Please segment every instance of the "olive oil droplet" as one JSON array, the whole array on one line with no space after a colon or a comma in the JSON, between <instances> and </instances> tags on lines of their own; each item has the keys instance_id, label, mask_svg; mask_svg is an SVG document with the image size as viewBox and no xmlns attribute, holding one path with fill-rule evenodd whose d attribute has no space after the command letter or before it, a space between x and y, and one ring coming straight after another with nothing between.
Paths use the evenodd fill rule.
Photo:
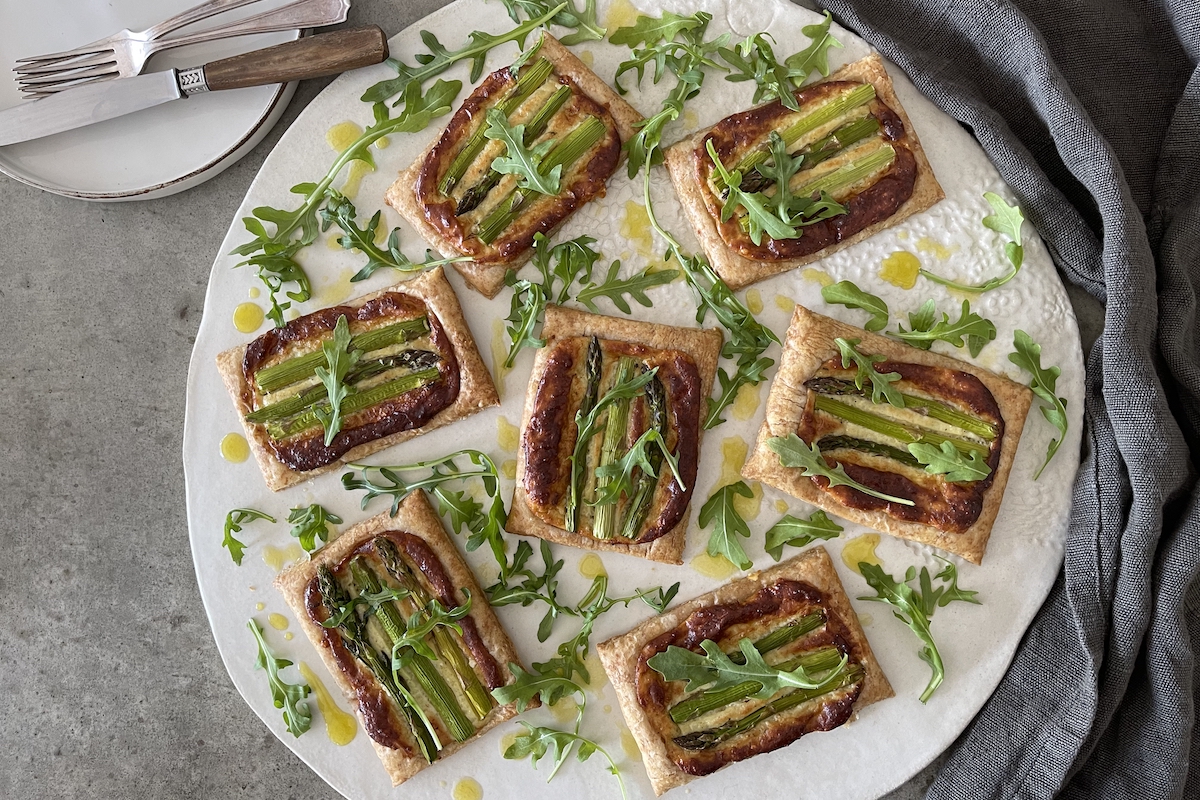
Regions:
<instances>
[{"instance_id":1,"label":"olive oil droplet","mask_svg":"<svg viewBox=\"0 0 1200 800\"><path fill-rule=\"evenodd\" d=\"M257 299L261 293L259 287L250 287L248 293L249 299Z\"/></svg>"},{"instance_id":2,"label":"olive oil droplet","mask_svg":"<svg viewBox=\"0 0 1200 800\"><path fill-rule=\"evenodd\" d=\"M757 411L760 404L760 395L762 384L748 384L741 385L732 405L732 414L735 419L743 421L751 419Z\"/></svg>"},{"instance_id":3,"label":"olive oil droplet","mask_svg":"<svg viewBox=\"0 0 1200 800\"><path fill-rule=\"evenodd\" d=\"M497 418L497 440L500 448L508 452L515 452L518 446L520 431L518 427L510 422L504 415Z\"/></svg>"},{"instance_id":4,"label":"olive oil droplet","mask_svg":"<svg viewBox=\"0 0 1200 800\"><path fill-rule=\"evenodd\" d=\"M585 578L591 580L600 575L606 575L608 574L600 557L593 553L584 556L579 563L578 568L579 573Z\"/></svg>"},{"instance_id":5,"label":"olive oil droplet","mask_svg":"<svg viewBox=\"0 0 1200 800\"><path fill-rule=\"evenodd\" d=\"M788 513L789 507L786 501L780 500L775 500L774 507L777 513L783 514Z\"/></svg>"},{"instance_id":6,"label":"olive oil droplet","mask_svg":"<svg viewBox=\"0 0 1200 800\"><path fill-rule=\"evenodd\" d=\"M328 737L335 745L342 746L348 744L355 738L357 731L357 721L354 716L342 710L336 703L318 676L304 662L300 662L297 668L316 696L318 708L325 722Z\"/></svg>"},{"instance_id":7,"label":"olive oil droplet","mask_svg":"<svg viewBox=\"0 0 1200 800\"><path fill-rule=\"evenodd\" d=\"M271 613L268 617L268 622L271 626L273 628L280 631L286 630L289 625L288 619L283 615L276 613Z\"/></svg>"},{"instance_id":8,"label":"olive oil droplet","mask_svg":"<svg viewBox=\"0 0 1200 800\"><path fill-rule=\"evenodd\" d=\"M721 476L715 486L719 487L725 486L741 480L740 472L749 452L746 440L739 436L723 438L721 447L723 459ZM748 481L748 485L753 492L753 496L748 498L741 495L734 495L733 504L738 513L746 520L756 519L760 513L763 493L760 483Z\"/></svg>"},{"instance_id":9,"label":"olive oil droplet","mask_svg":"<svg viewBox=\"0 0 1200 800\"><path fill-rule=\"evenodd\" d=\"M356 141L363 133L362 127L350 120L336 124L326 132L326 141L335 152L341 153ZM350 162L345 180L340 190L347 198L353 199L357 194L362 178L371 168L367 163L357 160Z\"/></svg>"},{"instance_id":10,"label":"olive oil droplet","mask_svg":"<svg viewBox=\"0 0 1200 800\"><path fill-rule=\"evenodd\" d=\"M706 553L701 553L691 560L690 565L693 570L706 577L721 580L727 579L738 571L737 566L721 555L711 556Z\"/></svg>"},{"instance_id":11,"label":"olive oil droplet","mask_svg":"<svg viewBox=\"0 0 1200 800\"><path fill-rule=\"evenodd\" d=\"M826 271L812 267L808 267L803 270L801 274L804 279L812 281L823 287L833 284L833 278Z\"/></svg>"},{"instance_id":12,"label":"olive oil droplet","mask_svg":"<svg viewBox=\"0 0 1200 800\"><path fill-rule=\"evenodd\" d=\"M501 463L500 470L503 476L508 479L513 480L516 478L517 462L515 459L507 459Z\"/></svg>"},{"instance_id":13,"label":"olive oil droplet","mask_svg":"<svg viewBox=\"0 0 1200 800\"><path fill-rule=\"evenodd\" d=\"M902 289L908 290L914 288L921 265L919 259L910 252L901 250L895 252L883 259L879 273L881 279Z\"/></svg>"},{"instance_id":14,"label":"olive oil droplet","mask_svg":"<svg viewBox=\"0 0 1200 800\"><path fill-rule=\"evenodd\" d=\"M590 50L584 50L580 51L579 56L580 60L590 69L593 67L594 61L594 53Z\"/></svg>"},{"instance_id":15,"label":"olive oil droplet","mask_svg":"<svg viewBox=\"0 0 1200 800\"><path fill-rule=\"evenodd\" d=\"M748 310L755 314L760 313L764 308L761 293L758 289L749 289L746 294L746 303Z\"/></svg>"},{"instance_id":16,"label":"olive oil droplet","mask_svg":"<svg viewBox=\"0 0 1200 800\"><path fill-rule=\"evenodd\" d=\"M615 0L608 8L605 23L606 27L614 31L618 28L634 25L640 13L630 0Z\"/></svg>"},{"instance_id":17,"label":"olive oil droplet","mask_svg":"<svg viewBox=\"0 0 1200 800\"><path fill-rule=\"evenodd\" d=\"M283 548L279 548L268 545L262 548L262 561L276 572L281 571L285 565L303 558L305 553L298 543L292 543Z\"/></svg>"},{"instance_id":18,"label":"olive oil droplet","mask_svg":"<svg viewBox=\"0 0 1200 800\"><path fill-rule=\"evenodd\" d=\"M223 458L230 463L243 463L248 459L250 452L248 444L246 440L241 434L235 433L229 433L224 436L220 443L220 451Z\"/></svg>"},{"instance_id":19,"label":"olive oil droplet","mask_svg":"<svg viewBox=\"0 0 1200 800\"><path fill-rule=\"evenodd\" d=\"M633 244L640 255L646 258L656 258L648 213L644 205L633 200L628 200L625 205L625 212L620 225L620 235Z\"/></svg>"},{"instance_id":20,"label":"olive oil droplet","mask_svg":"<svg viewBox=\"0 0 1200 800\"><path fill-rule=\"evenodd\" d=\"M254 302L243 302L236 307L233 316L233 322L236 329L242 333L251 333L257 330L262 324L265 318L264 310Z\"/></svg>"},{"instance_id":21,"label":"olive oil droplet","mask_svg":"<svg viewBox=\"0 0 1200 800\"><path fill-rule=\"evenodd\" d=\"M492 354L492 373L498 393L503 396L505 392L505 379L511 368L505 366L508 350L508 340L503 320L498 319L493 321Z\"/></svg>"},{"instance_id":22,"label":"olive oil droplet","mask_svg":"<svg viewBox=\"0 0 1200 800\"><path fill-rule=\"evenodd\" d=\"M917 240L916 245L918 252L925 253L930 253L940 260L946 260L955 252L959 249L958 245L954 245L949 247L927 237L923 236Z\"/></svg>"},{"instance_id":23,"label":"olive oil droplet","mask_svg":"<svg viewBox=\"0 0 1200 800\"><path fill-rule=\"evenodd\" d=\"M453 789L452 794L454 800L481 800L483 796L483 790L481 785L474 778L465 777L456 782Z\"/></svg>"},{"instance_id":24,"label":"olive oil droplet","mask_svg":"<svg viewBox=\"0 0 1200 800\"><path fill-rule=\"evenodd\" d=\"M635 738L629 730L625 729L621 731L621 744L626 756L633 760L640 761L642 757Z\"/></svg>"},{"instance_id":25,"label":"olive oil droplet","mask_svg":"<svg viewBox=\"0 0 1200 800\"><path fill-rule=\"evenodd\" d=\"M782 294L777 294L775 297L775 303L778 308L790 314L795 310L796 302L791 298Z\"/></svg>"},{"instance_id":26,"label":"olive oil droplet","mask_svg":"<svg viewBox=\"0 0 1200 800\"><path fill-rule=\"evenodd\" d=\"M598 655L594 652L590 652L585 659L585 666L588 671L589 679L584 686L594 695L598 696L602 694L604 686L608 684L608 676Z\"/></svg>"},{"instance_id":27,"label":"olive oil droplet","mask_svg":"<svg viewBox=\"0 0 1200 800\"><path fill-rule=\"evenodd\" d=\"M842 550L842 560L851 570L861 575L859 567L859 562L866 562L878 566L882 566L875 551L881 540L879 534L863 534L847 541Z\"/></svg>"},{"instance_id":28,"label":"olive oil droplet","mask_svg":"<svg viewBox=\"0 0 1200 800\"><path fill-rule=\"evenodd\" d=\"M255 607L257 611L261 611L265 609L265 604L261 602L257 602L259 603L256 603Z\"/></svg>"}]
</instances>

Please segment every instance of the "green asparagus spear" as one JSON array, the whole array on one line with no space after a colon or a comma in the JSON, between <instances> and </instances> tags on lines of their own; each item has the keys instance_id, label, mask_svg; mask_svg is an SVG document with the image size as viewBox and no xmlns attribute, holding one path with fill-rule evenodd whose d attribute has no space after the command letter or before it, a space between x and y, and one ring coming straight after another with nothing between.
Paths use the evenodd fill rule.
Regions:
<instances>
[{"instance_id":1,"label":"green asparagus spear","mask_svg":"<svg viewBox=\"0 0 1200 800\"><path fill-rule=\"evenodd\" d=\"M658 482L658 476L663 458L662 450L656 447L649 450L648 457L652 472L643 471L639 474L626 515L622 532L623 537L631 540L636 538L648 514ZM657 375L646 387L645 393L646 405L650 420L649 427L658 431L665 443L668 431L665 390Z\"/></svg>"},{"instance_id":2,"label":"green asparagus spear","mask_svg":"<svg viewBox=\"0 0 1200 800\"><path fill-rule=\"evenodd\" d=\"M628 433L628 421L631 398L622 398L614 403L608 410L602 444L597 465L597 470L619 459ZM595 508L592 532L594 538L603 540L612 538L616 530L620 510L619 502L600 505ZM615 384L620 384L627 381L634 367L633 358L622 357L617 366ZM596 494L612 479L598 474L596 482Z\"/></svg>"},{"instance_id":3,"label":"green asparagus spear","mask_svg":"<svg viewBox=\"0 0 1200 800\"><path fill-rule=\"evenodd\" d=\"M989 441L994 440L997 436L996 426L987 421L962 412L952 406L930 399L902 393L905 407L966 431ZM869 396L869 392L856 386L853 381L846 381L835 378L815 378L805 382L805 387L811 389L819 394Z\"/></svg>"},{"instance_id":4,"label":"green asparagus spear","mask_svg":"<svg viewBox=\"0 0 1200 800\"><path fill-rule=\"evenodd\" d=\"M923 443L940 447L943 442L950 442L964 454L977 453L982 457L986 458L990 452L988 446L976 442L948 437L926 429L899 423L865 410L850 405L824 395L817 395L815 402L816 410L821 411L853 424L906 443Z\"/></svg>"},{"instance_id":5,"label":"green asparagus spear","mask_svg":"<svg viewBox=\"0 0 1200 800\"><path fill-rule=\"evenodd\" d=\"M881 129L878 120L874 117L868 116L849 123L839 128L806 148L802 148L797 154L803 156L803 169L810 169L852 145L876 134ZM773 182L756 170L746 175L743 179L740 187L743 191L750 192L763 191Z\"/></svg>"},{"instance_id":6,"label":"green asparagus spear","mask_svg":"<svg viewBox=\"0 0 1200 800\"><path fill-rule=\"evenodd\" d=\"M358 393L347 396L340 405L342 415L345 417L411 391L432 382L440 377L441 373L437 367L408 374ZM322 406L316 406L284 422L267 422L268 434L274 439L281 439L313 428L320 424L315 409Z\"/></svg>"},{"instance_id":7,"label":"green asparagus spear","mask_svg":"<svg viewBox=\"0 0 1200 800\"><path fill-rule=\"evenodd\" d=\"M446 627L440 626L435 628L433 634L439 656L447 661L453 669L476 717L482 721L492 707L492 698L469 663L458 642ZM430 596L404 560L393 543L385 537L377 537L374 541L374 546L388 574L407 591L419 607L425 607L430 601Z\"/></svg>"},{"instance_id":8,"label":"green asparagus spear","mask_svg":"<svg viewBox=\"0 0 1200 800\"><path fill-rule=\"evenodd\" d=\"M598 398L602 369L603 354L597 337L593 336L589 342L585 370L586 387L579 411L584 417L590 413ZM578 517L584 479L584 463L573 463L570 478L569 494L564 510L567 530L574 533L578 527Z\"/></svg>"}]
</instances>

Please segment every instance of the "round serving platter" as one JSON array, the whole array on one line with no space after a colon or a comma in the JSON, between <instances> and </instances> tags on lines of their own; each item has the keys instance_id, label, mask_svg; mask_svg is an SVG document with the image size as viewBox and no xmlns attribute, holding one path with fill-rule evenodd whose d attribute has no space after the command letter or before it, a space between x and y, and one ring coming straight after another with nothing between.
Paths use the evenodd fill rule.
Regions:
<instances>
[{"instance_id":1,"label":"round serving platter","mask_svg":"<svg viewBox=\"0 0 1200 800\"><path fill-rule=\"evenodd\" d=\"M1042 344L1043 362L1063 368L1057 391L1068 399L1069 431L1056 458L1037 481L1032 480L1054 431L1032 410L982 566L958 562L962 588L978 590L983 605L954 604L938 611L931 626L946 665L946 680L926 706L917 700L930 675L914 635L881 604L853 600L872 646L897 695L866 709L855 722L722 770L688 787L707 796L738 800L769 796L874 798L906 781L953 741L991 694L1059 570L1078 458L1084 373L1077 324L1066 294L1041 241L1026 225L1024 267L1015 281L971 300L974 309L997 324L998 337L974 359L939 342L934 348L1026 383L1027 377L1007 360L1016 328ZM227 253L248 238L239 219L259 204L290 208L289 186L321 178L335 156L325 134L341 122L371 123L371 109L357 99L368 86L393 74L383 66L343 75L311 103L271 152L236 215L214 264L189 376L184 451L191 541L199 585L218 646L234 684L268 727L336 790L355 800L394 797L393 790L364 732L343 748L331 743L314 702L314 728L299 739L288 734L261 672L253 670L256 650L246 619L298 626L271 584L291 540L287 524L252 523L240 535L250 547L240 568L220 546L224 516L234 507L254 507L284 519L291 507L319 502L351 524L385 509L381 500L364 511L333 472L276 495L267 490L254 462L228 463L221 456L220 441L241 427L213 362L217 353L251 338L233 326L234 309L256 296L256 280ZM741 295L764 323L783 336L793 302L860 325L862 314L821 301L822 281L848 279L884 298L900 320L931 296L942 309L958 308L961 296L922 279L908 292L879 279L882 260L906 250L940 273L972 283L1006 271L1002 238L979 224L989 210L982 192L1012 196L976 142L891 66L891 77L947 196L932 209L818 263L762 282ZM601 555L614 594L679 581L682 601L730 580L699 572L708 535L696 522L699 506L722 481L723 466L754 438L763 417L768 382L705 435L684 566L674 567L613 554ZM465 754L435 764L404 785L405 797L442 796L459 778L475 778L487 796L557 797L618 795L617 785L598 762L568 762L550 785L526 763L503 760L502 741L516 726L507 723L488 734ZM522 352L512 372L498 379L503 405L374 455L373 464L400 464L438 456L469 446L486 450L500 463L516 457L497 436L503 426L519 424L533 353ZM641 176L630 182L622 172L611 179L606 196L580 210L555 239L591 234L607 260L620 258L626 271L659 262L663 248L640 221ZM638 1L646 14L712 12L711 35L730 30L738 37L768 30L784 55L807 44L799 30L820 18L782 0L754 3ZM385 189L439 131L446 117L420 133L396 138L374 153L379 169L363 176L354 198L363 220L382 207L386 227L399 226L406 253L419 259L425 245L382 200ZM391 53L412 64L424 28L454 49L470 28L498 32L512 27L500 3L459 0L396 35ZM316 285L315 298L298 309L305 313L393 283L398 276L379 272L360 287L348 283L363 258L330 246L327 234L299 256ZM622 747L623 722L613 689L601 677L591 689L583 731L616 757L632 798L654 796L636 755ZM700 95L664 139L672 141L751 104L752 87L728 82L712 70ZM470 327L492 367L509 303L508 290L489 302L451 273ZM561 620L547 643L537 642L538 610L509 606L497 611L526 663L548 659L558 643L576 632L570 620ZM678 282L650 291L654 308L634 307L633 318L694 326L695 304L685 284ZM759 570L773 563L763 550L763 531L787 511L806 516L812 509L765 486L747 550ZM651 191L660 221L694 251L697 247L663 169L655 169ZM909 565L939 567L931 549L884 536L877 552L887 571L900 577ZM332 687L317 653L305 637L267 628L267 639L279 656L308 665ZM629 51L605 42L589 42L572 48L607 81ZM842 547L867 529L844 522L845 533L827 544L850 598L873 593L840 559ZM596 625L592 644L627 630L651 614L645 606L610 610ZM555 556L566 560L559 597L578 599L590 581L578 568L586 552L557 546ZM628 97L643 114L655 113L671 82L646 83ZM834 68L869 53L866 43L834 25L843 48L830 52ZM599 19L612 29L635 20L635 6L619 0L601 6ZM496 575L487 548L465 555L486 586ZM487 70L505 66L517 52L511 44L490 53ZM538 724L569 725L544 709L528 713ZM469 80L461 64L442 77Z\"/></svg>"}]
</instances>

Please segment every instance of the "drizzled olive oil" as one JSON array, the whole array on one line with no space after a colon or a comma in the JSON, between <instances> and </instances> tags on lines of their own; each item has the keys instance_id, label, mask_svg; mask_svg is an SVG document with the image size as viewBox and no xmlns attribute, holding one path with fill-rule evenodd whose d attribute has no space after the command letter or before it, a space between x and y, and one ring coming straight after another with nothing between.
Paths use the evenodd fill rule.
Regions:
<instances>
[{"instance_id":1,"label":"drizzled olive oil","mask_svg":"<svg viewBox=\"0 0 1200 800\"><path fill-rule=\"evenodd\" d=\"M605 20L605 25L610 31L614 31L618 28L634 25L640 13L630 0L615 0L608 8Z\"/></svg>"},{"instance_id":2,"label":"drizzled olive oil","mask_svg":"<svg viewBox=\"0 0 1200 800\"><path fill-rule=\"evenodd\" d=\"M882 260L879 275L881 279L899 288L906 290L912 289L915 285L921 266L920 260L913 254L907 251L900 250L894 252Z\"/></svg>"},{"instance_id":3,"label":"drizzled olive oil","mask_svg":"<svg viewBox=\"0 0 1200 800\"><path fill-rule=\"evenodd\" d=\"M814 282L823 287L831 285L834 282L832 276L823 270L812 267L806 267L801 274L804 279Z\"/></svg>"},{"instance_id":4,"label":"drizzled olive oil","mask_svg":"<svg viewBox=\"0 0 1200 800\"><path fill-rule=\"evenodd\" d=\"M335 125L326 132L326 141L335 152L340 154L352 145L363 133L362 127L352 121L345 121ZM363 161L355 160L350 162L344 182L339 191L352 201L358 192L363 176L371 171L371 167Z\"/></svg>"},{"instance_id":5,"label":"drizzled olive oil","mask_svg":"<svg viewBox=\"0 0 1200 800\"><path fill-rule=\"evenodd\" d=\"M748 446L746 440L739 436L723 438L721 447L723 459L721 475L715 486L719 488L741 480L740 472L748 454ZM745 520L755 520L760 513L763 494L761 484L754 482L747 482L754 496L748 498L741 495L734 495L733 501L734 507Z\"/></svg>"},{"instance_id":6,"label":"drizzled olive oil","mask_svg":"<svg viewBox=\"0 0 1200 800\"><path fill-rule=\"evenodd\" d=\"M519 442L519 438L520 432L518 427L510 422L504 415L497 418L497 441L500 448L507 452L516 452Z\"/></svg>"},{"instance_id":7,"label":"drizzled olive oil","mask_svg":"<svg viewBox=\"0 0 1200 800\"><path fill-rule=\"evenodd\" d=\"M760 313L764 306L760 290L751 288L746 293L746 303L748 310L755 314Z\"/></svg>"},{"instance_id":8,"label":"drizzled olive oil","mask_svg":"<svg viewBox=\"0 0 1200 800\"><path fill-rule=\"evenodd\" d=\"M339 707L319 677L303 661L298 666L300 673L315 694L318 708L325 722L327 735L335 745L344 746L348 744L355 738L357 731L357 719Z\"/></svg>"},{"instance_id":9,"label":"drizzled olive oil","mask_svg":"<svg viewBox=\"0 0 1200 800\"><path fill-rule=\"evenodd\" d=\"M842 560L853 571L860 574L859 563L866 562L878 566L882 566L876 554L876 549L880 542L881 538L878 534L871 533L861 535L847 541L842 550Z\"/></svg>"},{"instance_id":10,"label":"drizzled olive oil","mask_svg":"<svg viewBox=\"0 0 1200 800\"><path fill-rule=\"evenodd\" d=\"M641 752L632 733L627 729L623 729L621 733L621 746L627 757L632 760L641 761Z\"/></svg>"},{"instance_id":11,"label":"drizzled olive oil","mask_svg":"<svg viewBox=\"0 0 1200 800\"><path fill-rule=\"evenodd\" d=\"M298 543L291 543L282 549L269 545L262 547L262 561L275 572L281 571L285 565L301 559L305 556L305 552Z\"/></svg>"},{"instance_id":12,"label":"drizzled olive oil","mask_svg":"<svg viewBox=\"0 0 1200 800\"><path fill-rule=\"evenodd\" d=\"M469 777L465 777L458 780L453 787L452 794L453 800L481 800L484 793L481 785L474 779Z\"/></svg>"},{"instance_id":13,"label":"drizzled olive oil","mask_svg":"<svg viewBox=\"0 0 1200 800\"><path fill-rule=\"evenodd\" d=\"M741 386L732 405L732 414L735 419L743 421L751 419L758 410L760 403L762 384L754 384L746 383Z\"/></svg>"},{"instance_id":14,"label":"drizzled olive oil","mask_svg":"<svg viewBox=\"0 0 1200 800\"><path fill-rule=\"evenodd\" d=\"M721 555L711 556L706 553L701 553L688 562L692 569L703 576L719 580L727 579L737 571L737 566Z\"/></svg>"},{"instance_id":15,"label":"drizzled olive oil","mask_svg":"<svg viewBox=\"0 0 1200 800\"><path fill-rule=\"evenodd\" d=\"M601 575L607 576L607 572L601 558L597 555L593 553L585 555L578 565L578 572L585 578L591 580Z\"/></svg>"},{"instance_id":16,"label":"drizzled olive oil","mask_svg":"<svg viewBox=\"0 0 1200 800\"><path fill-rule=\"evenodd\" d=\"M265 318L264 310L258 304L251 302L245 302L240 304L234 309L233 320L234 327L241 333L251 333L257 330L262 324Z\"/></svg>"},{"instance_id":17,"label":"drizzled olive oil","mask_svg":"<svg viewBox=\"0 0 1200 800\"><path fill-rule=\"evenodd\" d=\"M287 629L289 625L289 622L287 618L281 614L277 613L271 613L268 617L268 622L270 626L276 630L283 631Z\"/></svg>"},{"instance_id":18,"label":"drizzled olive oil","mask_svg":"<svg viewBox=\"0 0 1200 800\"><path fill-rule=\"evenodd\" d=\"M227 462L234 463L243 463L248 459L250 452L247 440L241 434L235 433L228 433L220 441L220 452L222 456Z\"/></svg>"},{"instance_id":19,"label":"drizzled olive oil","mask_svg":"<svg viewBox=\"0 0 1200 800\"><path fill-rule=\"evenodd\" d=\"M955 252L959 249L958 245L954 245L949 247L928 237L922 236L916 240L916 247L918 252L931 254L936 258L940 260L946 260Z\"/></svg>"},{"instance_id":20,"label":"drizzled olive oil","mask_svg":"<svg viewBox=\"0 0 1200 800\"><path fill-rule=\"evenodd\" d=\"M786 295L780 294L775 295L775 304L777 308L790 314L794 311L796 304L794 300Z\"/></svg>"},{"instance_id":21,"label":"drizzled olive oil","mask_svg":"<svg viewBox=\"0 0 1200 800\"><path fill-rule=\"evenodd\" d=\"M633 200L628 200L625 205L625 212L621 220L619 231L621 236L633 245L639 254L646 258L655 258L653 241L648 213L644 205Z\"/></svg>"}]
</instances>

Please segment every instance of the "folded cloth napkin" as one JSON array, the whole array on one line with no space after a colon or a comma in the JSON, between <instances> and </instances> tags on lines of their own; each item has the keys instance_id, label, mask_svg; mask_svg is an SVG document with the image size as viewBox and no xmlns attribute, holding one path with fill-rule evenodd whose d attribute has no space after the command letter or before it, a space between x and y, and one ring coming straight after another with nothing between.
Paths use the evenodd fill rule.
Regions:
<instances>
[{"instance_id":1,"label":"folded cloth napkin","mask_svg":"<svg viewBox=\"0 0 1200 800\"><path fill-rule=\"evenodd\" d=\"M1200 2L1186 0L821 0L839 22L863 36L908 74L927 97L974 132L1045 241L1064 277L1105 304L1105 329L1087 359L1084 458L1077 480L1063 570L996 692L953 749L928 795L933 798L1200 798L1200 757L1189 775L1189 758L1200 753L1193 734L1197 636L1200 631L1200 505L1195 466L1200 447L1200 352L1196 331L1200 259Z\"/></svg>"}]
</instances>

